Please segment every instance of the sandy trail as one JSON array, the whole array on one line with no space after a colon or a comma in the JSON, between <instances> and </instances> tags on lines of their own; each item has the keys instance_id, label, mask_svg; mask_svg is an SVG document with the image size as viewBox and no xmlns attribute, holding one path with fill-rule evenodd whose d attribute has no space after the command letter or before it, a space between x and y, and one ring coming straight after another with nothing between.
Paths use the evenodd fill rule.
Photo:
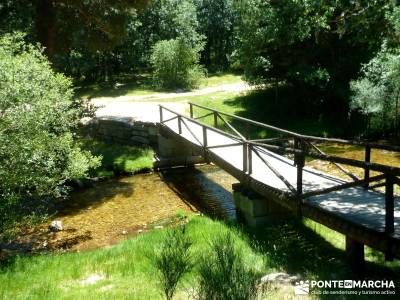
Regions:
<instances>
[{"instance_id":1,"label":"sandy trail","mask_svg":"<svg viewBox=\"0 0 400 300\"><path fill-rule=\"evenodd\" d=\"M185 98L210 94L218 92L231 92L240 93L251 88L244 82L238 82L240 83L218 85L220 86L209 87L189 92L162 93L158 93L143 95L108 97L92 98L91 103L98 108L96 112L96 117L129 117L139 121L148 122L159 122L159 112L158 105L161 104L179 113L184 113L187 109L187 102ZM169 102L164 100L175 98L182 98L182 101L176 102Z\"/></svg>"}]
</instances>

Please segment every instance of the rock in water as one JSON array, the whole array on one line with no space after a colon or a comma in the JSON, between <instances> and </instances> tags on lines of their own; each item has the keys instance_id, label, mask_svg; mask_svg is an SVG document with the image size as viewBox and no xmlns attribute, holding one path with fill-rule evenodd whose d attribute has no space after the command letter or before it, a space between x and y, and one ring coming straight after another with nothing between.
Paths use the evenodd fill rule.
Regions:
<instances>
[{"instance_id":1,"label":"rock in water","mask_svg":"<svg viewBox=\"0 0 400 300\"><path fill-rule=\"evenodd\" d=\"M56 232L64 230L63 229L63 225L61 221L57 220L53 221L52 221L49 227L50 231Z\"/></svg>"}]
</instances>

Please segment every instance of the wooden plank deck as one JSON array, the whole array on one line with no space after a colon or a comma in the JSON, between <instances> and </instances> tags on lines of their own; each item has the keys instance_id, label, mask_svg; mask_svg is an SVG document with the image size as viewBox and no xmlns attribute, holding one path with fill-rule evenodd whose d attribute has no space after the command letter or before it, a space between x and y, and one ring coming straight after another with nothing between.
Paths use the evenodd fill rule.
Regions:
<instances>
[{"instance_id":1,"label":"wooden plank deck","mask_svg":"<svg viewBox=\"0 0 400 300\"><path fill-rule=\"evenodd\" d=\"M384 235L385 226L385 194L359 187L353 187L303 199L303 203L307 208L307 212L314 208L319 211L336 218L373 232ZM282 192L290 192L289 187L262 161L264 160L284 177L291 186L296 187L297 177L297 169L292 160L257 146L253 146L252 155L252 173L248 175L255 181ZM243 145L231 145L241 141L210 128L206 129L207 146L228 145L224 147L211 148L207 150L221 161L237 170L245 171L243 165ZM179 127L177 118L163 123L167 128L192 144L203 148L203 126L197 122L184 118ZM303 171L303 192L308 192L336 186L345 183L346 181L317 170L305 167ZM400 239L400 205L395 198L394 217L395 232L391 235L389 239ZM173 112L164 111L163 119L167 120L176 116ZM383 243L384 245L377 248L383 251L387 244ZM256 155L256 150L262 158ZM230 174L236 177L237 174ZM339 229L342 233L346 233Z\"/></svg>"}]
</instances>

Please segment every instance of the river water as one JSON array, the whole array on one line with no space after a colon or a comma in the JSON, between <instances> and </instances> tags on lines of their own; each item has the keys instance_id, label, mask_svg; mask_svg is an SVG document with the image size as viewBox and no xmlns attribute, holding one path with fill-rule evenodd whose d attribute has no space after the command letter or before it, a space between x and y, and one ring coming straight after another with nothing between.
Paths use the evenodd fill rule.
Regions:
<instances>
[{"instance_id":1,"label":"river water","mask_svg":"<svg viewBox=\"0 0 400 300\"><path fill-rule=\"evenodd\" d=\"M58 204L58 213L51 219L61 221L64 227L64 231L49 233L45 225L31 234L25 236L25 242L30 244L33 240L36 248L42 248L44 244L47 249L64 249L78 251L110 246L120 241L153 229L156 224L160 224L181 212L200 212L214 218L234 219L236 215L232 197L232 184L237 182L233 177L217 167L212 165L204 165L191 168L176 168L158 173L142 174L114 179L96 183L93 187L82 190L75 191L68 200Z\"/></svg>"}]
</instances>

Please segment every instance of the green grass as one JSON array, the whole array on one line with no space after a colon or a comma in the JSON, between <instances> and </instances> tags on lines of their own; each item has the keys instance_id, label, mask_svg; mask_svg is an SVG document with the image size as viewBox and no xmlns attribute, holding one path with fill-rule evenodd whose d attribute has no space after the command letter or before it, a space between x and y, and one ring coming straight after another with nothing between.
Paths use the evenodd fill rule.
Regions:
<instances>
[{"instance_id":1,"label":"green grass","mask_svg":"<svg viewBox=\"0 0 400 300\"><path fill-rule=\"evenodd\" d=\"M100 177L108 177L120 174L131 174L146 170L152 169L153 165L153 161L154 151L149 148L143 148L131 146L114 144L110 144L93 139L83 140L83 149L91 151L96 156L102 155L101 167L91 171L91 176Z\"/></svg>"},{"instance_id":2,"label":"green grass","mask_svg":"<svg viewBox=\"0 0 400 300\"><path fill-rule=\"evenodd\" d=\"M152 94L175 92L175 90L167 90L153 87L151 75L144 73L139 75L121 75L107 83L99 83L87 84L76 87L76 96L80 98L116 97L121 96L144 96ZM221 73L223 74L213 75L205 79L201 84L200 88L211 87L225 84L229 84L242 82L241 76L228 73Z\"/></svg>"},{"instance_id":3,"label":"green grass","mask_svg":"<svg viewBox=\"0 0 400 300\"><path fill-rule=\"evenodd\" d=\"M166 99L164 100L171 102L185 101L200 104L211 108L268 124L296 132L304 134L326 137L350 137L358 132L357 126L348 120L338 120L332 119L322 116L318 117L304 114L298 114L288 95L282 95L282 99L278 101L274 98L273 91L267 89L265 90L257 90L239 93L235 92L218 92L205 95L189 97ZM252 125L248 126L242 122L226 117L236 129L252 138L260 138L275 137L279 135L274 131L260 128ZM195 115L198 116L205 114L205 110L195 108ZM203 120L210 124L212 123L212 116Z\"/></svg>"},{"instance_id":4,"label":"green grass","mask_svg":"<svg viewBox=\"0 0 400 300\"><path fill-rule=\"evenodd\" d=\"M75 90L76 90L76 96L80 98L86 98L109 97L116 97L126 95L144 95L151 94L157 92L152 86L151 81L151 75L144 73L139 75L121 75L107 82L87 84L78 85Z\"/></svg>"},{"instance_id":5,"label":"green grass","mask_svg":"<svg viewBox=\"0 0 400 300\"><path fill-rule=\"evenodd\" d=\"M56 254L17 258L7 266L3 267L0 273L0 299L161 299L161 291L152 259L155 250L159 248L167 234L165 229L148 233L126 241L111 248L82 253ZM208 246L209 240L217 234L229 231L233 233L235 244L240 250L247 264L262 273L266 271L265 260L263 256L252 249L247 238L238 231L223 224L204 217L194 217L187 226L187 232L190 238L194 243L191 249L194 257L199 257ZM195 270L186 277L186 286L178 286L178 294L185 295L185 287L192 286L195 282L196 278ZM92 285L85 285L80 282L94 273L105 278ZM188 297L181 296L181 300Z\"/></svg>"},{"instance_id":6,"label":"green grass","mask_svg":"<svg viewBox=\"0 0 400 300\"><path fill-rule=\"evenodd\" d=\"M308 228L309 228L324 240L333 246L333 247L342 251L345 251L345 235L342 234L323 225L313 221L309 219L304 219L303 224ZM376 264L377 266L389 268L396 273L398 278L400 275L400 262L397 260L391 262L389 261L385 261L384 253L373 249L365 245L365 261Z\"/></svg>"},{"instance_id":7,"label":"green grass","mask_svg":"<svg viewBox=\"0 0 400 300\"><path fill-rule=\"evenodd\" d=\"M167 235L167 229L152 231L109 248L80 253L53 254L19 257L11 260L0 269L0 298L7 299L161 299L161 290L153 260L154 251L158 251ZM346 264L343 251L327 242L308 227L293 221L282 224L271 225L257 230L246 229L234 224L228 225L219 221L214 221L206 217L190 216L186 231L192 243L191 252L195 266L199 260L210 248L210 241L216 237L228 232L232 233L234 244L244 261L246 266L261 276L271 272L282 271L298 275L303 279L346 279L355 278ZM195 267L178 286L176 299L188 299L187 289L197 287L198 269ZM381 279L389 271L374 263L368 263L369 277ZM270 286L266 298L283 296L286 292L277 287ZM100 275L102 279L92 284L83 284L83 280L93 275ZM399 266L392 273L391 278L399 278Z\"/></svg>"},{"instance_id":8,"label":"green grass","mask_svg":"<svg viewBox=\"0 0 400 300\"><path fill-rule=\"evenodd\" d=\"M238 83L242 82L242 79L240 75L233 74L229 73L219 73L221 74L217 74L209 76L201 86L202 87L209 87L222 85L227 84L231 84Z\"/></svg>"}]
</instances>

